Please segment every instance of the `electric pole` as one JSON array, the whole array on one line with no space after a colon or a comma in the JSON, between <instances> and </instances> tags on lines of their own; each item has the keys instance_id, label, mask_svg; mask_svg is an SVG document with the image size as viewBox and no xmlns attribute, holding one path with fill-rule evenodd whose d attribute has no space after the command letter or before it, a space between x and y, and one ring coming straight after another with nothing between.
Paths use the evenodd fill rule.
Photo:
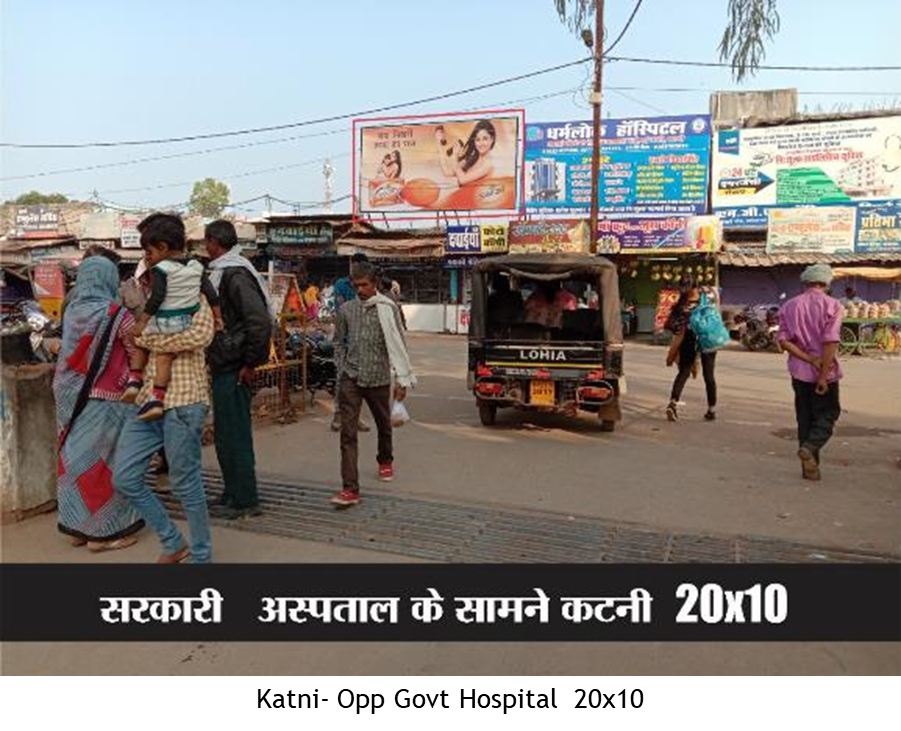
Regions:
<instances>
[{"instance_id":1,"label":"electric pole","mask_svg":"<svg viewBox=\"0 0 901 731\"><path fill-rule=\"evenodd\" d=\"M598 226L599 192L601 106L602 71L603 67L604 19L604 0L596 0L596 27L594 37L594 81L591 99L593 110L592 164L591 173L590 250L592 254L597 254Z\"/></svg>"}]
</instances>

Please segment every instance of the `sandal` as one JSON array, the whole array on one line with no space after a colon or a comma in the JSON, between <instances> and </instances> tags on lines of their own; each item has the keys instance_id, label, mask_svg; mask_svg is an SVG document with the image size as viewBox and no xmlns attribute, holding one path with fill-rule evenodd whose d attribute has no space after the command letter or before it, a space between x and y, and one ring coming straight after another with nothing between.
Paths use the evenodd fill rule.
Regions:
<instances>
[{"instance_id":1,"label":"sandal","mask_svg":"<svg viewBox=\"0 0 901 731\"><path fill-rule=\"evenodd\" d=\"M123 549L135 545L138 541L137 537L133 536L127 536L118 539L103 541L87 541L87 546L89 551L96 553Z\"/></svg>"},{"instance_id":2,"label":"sandal","mask_svg":"<svg viewBox=\"0 0 901 731\"><path fill-rule=\"evenodd\" d=\"M182 548L171 554L162 554L157 561L158 564L175 564L182 563L190 557L190 550L188 546L183 546Z\"/></svg>"},{"instance_id":3,"label":"sandal","mask_svg":"<svg viewBox=\"0 0 901 731\"><path fill-rule=\"evenodd\" d=\"M82 547L88 543L87 539L81 536L70 536L70 545L74 547Z\"/></svg>"}]
</instances>

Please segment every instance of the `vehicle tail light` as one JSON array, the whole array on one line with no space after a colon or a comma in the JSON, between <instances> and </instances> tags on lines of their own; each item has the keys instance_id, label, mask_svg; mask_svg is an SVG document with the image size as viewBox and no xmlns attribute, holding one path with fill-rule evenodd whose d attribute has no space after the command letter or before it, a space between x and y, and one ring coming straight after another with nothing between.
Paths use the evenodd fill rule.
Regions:
<instances>
[{"instance_id":1,"label":"vehicle tail light","mask_svg":"<svg viewBox=\"0 0 901 731\"><path fill-rule=\"evenodd\" d=\"M591 381L597 381L605 379L605 371L603 368L591 372L587 375L586 380Z\"/></svg>"},{"instance_id":2,"label":"vehicle tail light","mask_svg":"<svg viewBox=\"0 0 901 731\"><path fill-rule=\"evenodd\" d=\"M610 398L612 394L611 389L604 387L584 387L579 389L580 400L593 401L604 401Z\"/></svg>"},{"instance_id":3,"label":"vehicle tail light","mask_svg":"<svg viewBox=\"0 0 901 731\"><path fill-rule=\"evenodd\" d=\"M504 384L496 382L480 382L475 385L475 389L478 394L486 396L500 396L504 390Z\"/></svg>"},{"instance_id":4,"label":"vehicle tail light","mask_svg":"<svg viewBox=\"0 0 901 731\"><path fill-rule=\"evenodd\" d=\"M476 369L476 376L481 378L488 377L492 375L492 370L486 366L479 364Z\"/></svg>"}]
</instances>

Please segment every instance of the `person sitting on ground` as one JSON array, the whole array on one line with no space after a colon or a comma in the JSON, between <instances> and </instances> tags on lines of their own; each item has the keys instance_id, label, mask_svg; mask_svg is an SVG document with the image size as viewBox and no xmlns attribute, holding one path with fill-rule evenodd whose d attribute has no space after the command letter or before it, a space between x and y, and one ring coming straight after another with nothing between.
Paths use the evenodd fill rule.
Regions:
<instances>
[{"instance_id":1,"label":"person sitting on ground","mask_svg":"<svg viewBox=\"0 0 901 731\"><path fill-rule=\"evenodd\" d=\"M200 296L202 292L212 309L216 330L223 329L218 293L209 281L201 263L185 258L185 228L182 219L174 214L156 213L143 220L138 226L147 264L151 270L152 292L136 322L133 332L136 339L144 336L131 357L129 381L122 399L128 403L134 402L144 385L144 372L151 350L155 359L155 373L151 398L139 409L138 418L146 422L163 418L165 397L170 378L174 354L154 350L154 336L167 335L183 332L191 328L194 316L200 309Z\"/></svg>"}]
</instances>

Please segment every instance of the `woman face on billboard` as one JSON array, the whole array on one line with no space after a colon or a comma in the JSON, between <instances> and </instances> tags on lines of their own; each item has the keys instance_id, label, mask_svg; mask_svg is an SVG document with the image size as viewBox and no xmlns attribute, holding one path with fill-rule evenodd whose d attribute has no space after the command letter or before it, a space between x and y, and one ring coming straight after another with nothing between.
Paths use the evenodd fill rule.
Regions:
<instances>
[{"instance_id":1,"label":"woman face on billboard","mask_svg":"<svg viewBox=\"0 0 901 731\"><path fill-rule=\"evenodd\" d=\"M487 120L479 120L475 125L466 142L458 140L454 146L452 155L446 157L439 153L439 158L444 174L448 177L454 177L459 185L465 185L492 175L494 171L492 163L489 156L496 143L497 133L493 124ZM435 132L441 147L446 146L446 137L443 128L439 127Z\"/></svg>"}]
</instances>

